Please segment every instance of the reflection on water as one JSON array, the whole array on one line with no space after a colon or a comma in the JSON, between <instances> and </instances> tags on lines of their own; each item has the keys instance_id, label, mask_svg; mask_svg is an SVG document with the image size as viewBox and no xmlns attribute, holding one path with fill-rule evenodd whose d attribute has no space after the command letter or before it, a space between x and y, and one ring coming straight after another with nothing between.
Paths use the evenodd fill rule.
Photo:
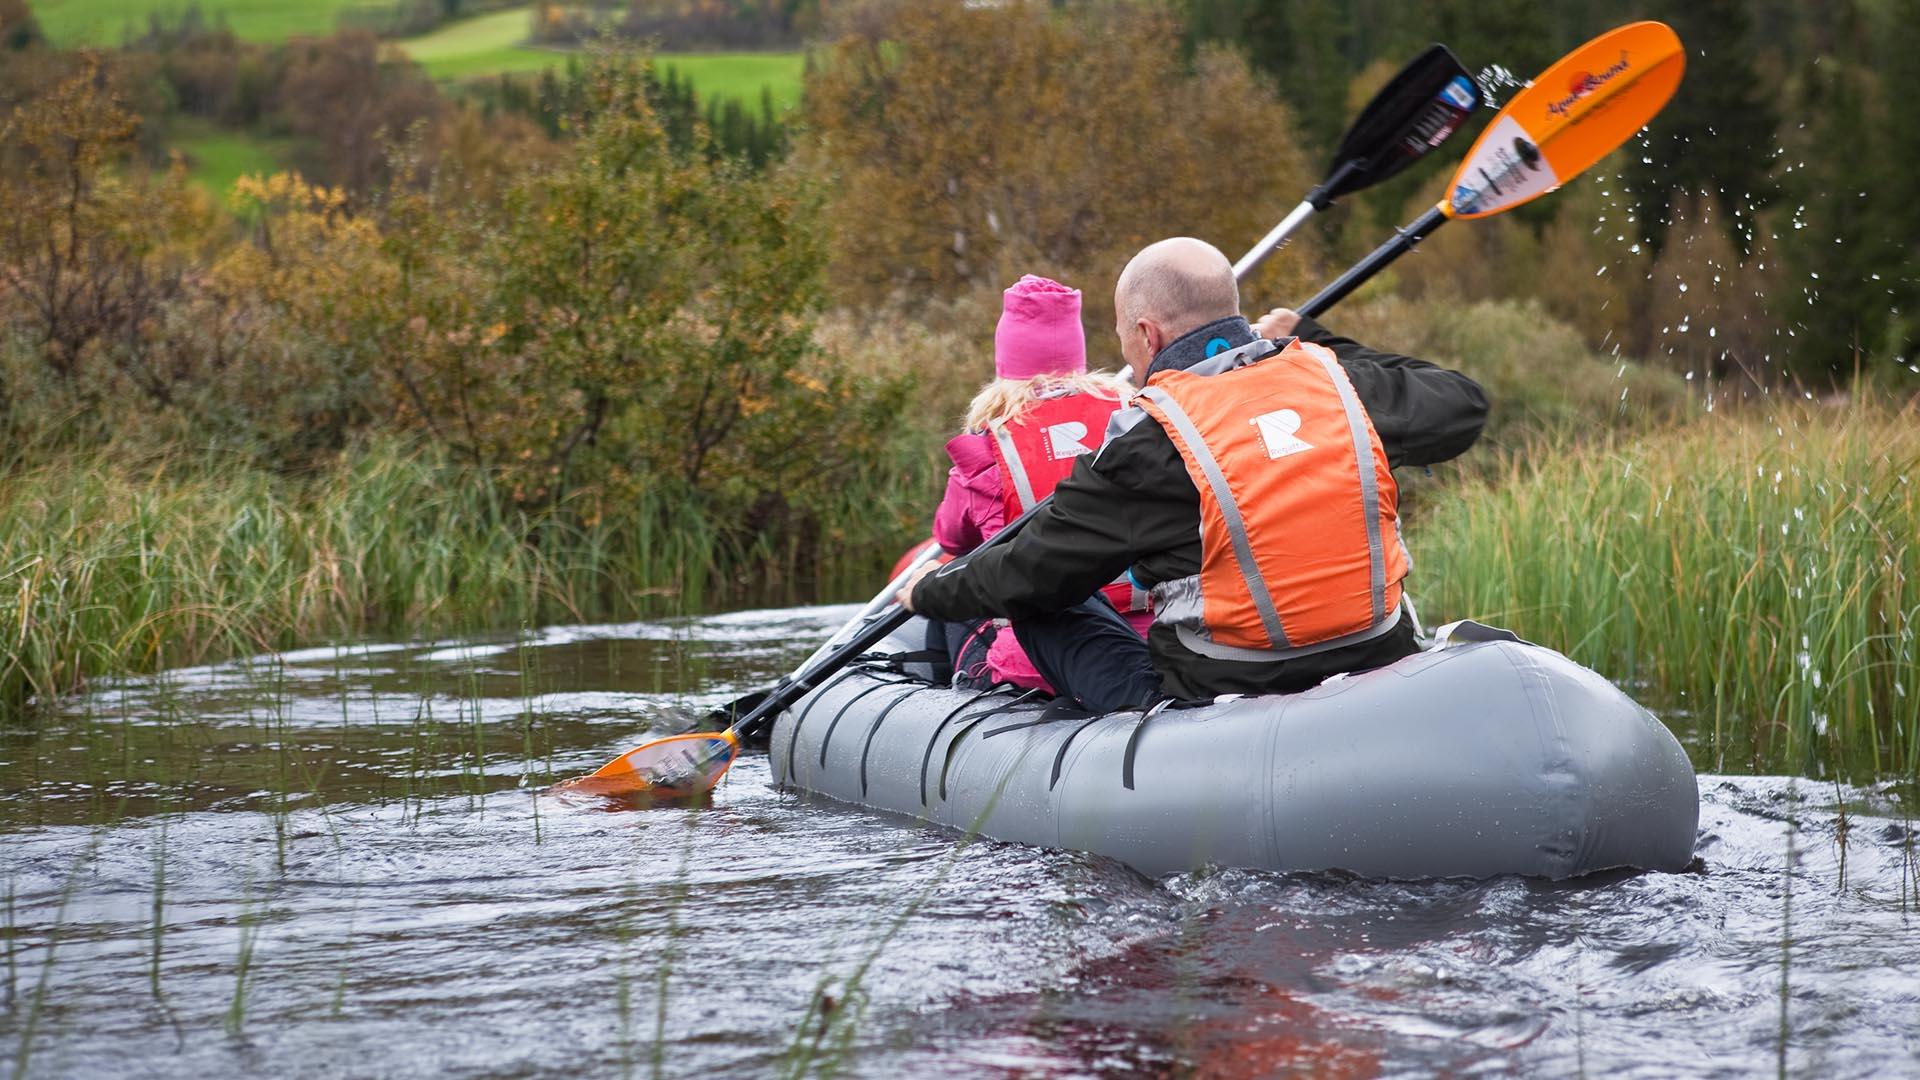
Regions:
<instances>
[{"instance_id":1,"label":"reflection on water","mask_svg":"<svg viewBox=\"0 0 1920 1080\"><path fill-rule=\"evenodd\" d=\"M667 732L796 662L847 609L805 609L527 633L494 639L319 649L102 686L56 721L0 733L1 1055L37 1076L767 1075L808 1069L866 1076L1088 1075L1129 1071L1231 1077L1497 1071L1749 1075L1785 1064L1796 1075L1920 1074L1920 881L1913 830L1895 794L1768 778L1702 777L1701 872L1542 883L1509 879L1408 884L1228 871L1149 881L1105 859L964 838L772 790L762 755L745 756L707 807L618 811L543 794L551 779L586 771L644 736Z\"/></svg>"}]
</instances>

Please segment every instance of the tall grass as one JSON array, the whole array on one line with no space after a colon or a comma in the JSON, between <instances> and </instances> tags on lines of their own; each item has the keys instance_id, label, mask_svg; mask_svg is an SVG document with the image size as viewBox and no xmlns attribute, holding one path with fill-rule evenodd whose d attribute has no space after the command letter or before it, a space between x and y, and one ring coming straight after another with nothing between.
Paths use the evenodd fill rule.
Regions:
<instances>
[{"instance_id":1,"label":"tall grass","mask_svg":"<svg viewBox=\"0 0 1920 1080\"><path fill-rule=\"evenodd\" d=\"M1704 762L1714 768L1920 778L1920 650L1914 632L1920 613L1920 437L1914 414L1861 406L1840 410L1791 410L1775 417L1717 417L1565 452L1519 453L1504 474L1444 497L1416 525L1417 586L1432 613L1496 619L1646 693L1673 721L1694 727Z\"/></svg>"},{"instance_id":2,"label":"tall grass","mask_svg":"<svg viewBox=\"0 0 1920 1080\"><path fill-rule=\"evenodd\" d=\"M382 630L425 632L699 609L737 597L824 592L870 580L898 554L919 514L888 494L912 487L897 474L822 511L821 537L738 538L713 524L697 505L647 497L596 509L584 524L573 507L532 514L513 505L485 476L446 464L430 454L390 444L351 453L322 475L295 479L204 455L185 454L135 467L96 454L17 468L0 478L0 714L67 693L100 674L144 670Z\"/></svg>"}]
</instances>

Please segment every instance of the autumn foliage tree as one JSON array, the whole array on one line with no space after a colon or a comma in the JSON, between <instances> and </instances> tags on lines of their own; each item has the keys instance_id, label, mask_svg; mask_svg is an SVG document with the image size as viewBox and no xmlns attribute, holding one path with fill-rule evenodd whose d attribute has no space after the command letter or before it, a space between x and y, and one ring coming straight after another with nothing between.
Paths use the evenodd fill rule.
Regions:
<instances>
[{"instance_id":1,"label":"autumn foliage tree","mask_svg":"<svg viewBox=\"0 0 1920 1080\"><path fill-rule=\"evenodd\" d=\"M580 118L580 139L562 163L529 173L505 195L501 211L475 214L430 189L395 199L389 241L401 269L389 338L392 373L412 420L462 457L502 474L523 501L553 500L586 484L618 498L650 490L701 503L717 520L756 529L772 516L797 515L837 490L847 469L887 441L900 400L898 384L856 377L837 368L816 346L812 326L822 299L823 246L815 198L805 182L751 171L739 163L676 151L648 101L644 66L610 57L594 67L592 107Z\"/></svg>"},{"instance_id":2,"label":"autumn foliage tree","mask_svg":"<svg viewBox=\"0 0 1920 1080\"><path fill-rule=\"evenodd\" d=\"M1099 329L1110 312L1110 285L1128 255L1146 242L1175 233L1201 236L1238 255L1284 214L1311 184L1288 112L1233 54L1203 50L1189 66L1174 17L1152 5L1112 4L1057 11L1036 2L981 5L937 0L886 8L887 18L862 21L835 45L808 86L809 151L835 179L828 215L833 245L832 277L839 295L870 303L902 294L919 301L1010 282L1026 272L1054 273L1087 290L1089 326ZM1276 259L1262 290L1286 297L1302 295L1305 245L1299 240L1288 258Z\"/></svg>"}]
</instances>

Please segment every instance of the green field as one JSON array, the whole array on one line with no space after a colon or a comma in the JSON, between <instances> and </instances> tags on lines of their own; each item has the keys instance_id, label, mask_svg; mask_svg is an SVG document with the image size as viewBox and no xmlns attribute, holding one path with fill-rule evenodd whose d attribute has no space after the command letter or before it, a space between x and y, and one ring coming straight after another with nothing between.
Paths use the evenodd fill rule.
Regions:
<instances>
[{"instance_id":1,"label":"green field","mask_svg":"<svg viewBox=\"0 0 1920 1080\"><path fill-rule=\"evenodd\" d=\"M286 141L259 137L239 132L209 129L178 131L168 144L185 157L192 180L216 196L224 197L239 177L251 174L270 174L285 168Z\"/></svg>"},{"instance_id":2,"label":"green field","mask_svg":"<svg viewBox=\"0 0 1920 1080\"><path fill-rule=\"evenodd\" d=\"M536 70L563 62L564 53L551 49L522 46L529 33L531 8L518 7L459 21L400 43L400 47L437 79L455 79Z\"/></svg>"},{"instance_id":3,"label":"green field","mask_svg":"<svg viewBox=\"0 0 1920 1080\"><path fill-rule=\"evenodd\" d=\"M32 10L51 41L62 46L119 44L128 28L143 28L150 14L175 17L193 5L187 0L32 0ZM209 20L222 16L237 35L248 40L271 42L298 35L324 35L332 32L341 11L374 6L363 0L203 0L197 5Z\"/></svg>"},{"instance_id":4,"label":"green field","mask_svg":"<svg viewBox=\"0 0 1920 1080\"><path fill-rule=\"evenodd\" d=\"M697 53L656 55L655 62L660 69L677 68L683 77L690 80L703 99L733 97L757 105L763 87L770 87L776 108L790 108L799 102L805 58L799 52L788 53Z\"/></svg>"},{"instance_id":5,"label":"green field","mask_svg":"<svg viewBox=\"0 0 1920 1080\"><path fill-rule=\"evenodd\" d=\"M566 52L524 45L530 27L531 7L518 7L457 22L398 44L435 78L454 80L538 70L563 63ZM662 68L675 67L705 97L733 97L757 104L763 87L771 87L776 106L786 108L798 102L805 59L799 52L779 53L701 53L661 54L656 61Z\"/></svg>"}]
</instances>

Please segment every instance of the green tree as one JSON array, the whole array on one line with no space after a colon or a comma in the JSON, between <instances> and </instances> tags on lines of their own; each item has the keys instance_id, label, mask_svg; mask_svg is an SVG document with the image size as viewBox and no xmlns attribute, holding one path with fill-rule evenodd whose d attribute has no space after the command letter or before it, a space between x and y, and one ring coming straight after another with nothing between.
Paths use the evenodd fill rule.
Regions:
<instances>
[{"instance_id":1,"label":"green tree","mask_svg":"<svg viewBox=\"0 0 1920 1080\"><path fill-rule=\"evenodd\" d=\"M738 161L678 152L650 103L646 70L637 62L606 59L588 69L588 112L577 120L578 141L565 161L525 177L507 193L501 211L449 225L448 214L472 213L434 191L400 195L392 212L403 302L393 310L395 375L415 420L464 458L498 471L526 503L555 502L588 485L629 498L647 490L701 505L711 520L750 532L773 515L808 516L809 508L835 495L848 469L887 444L900 389L840 372L813 342L825 255L815 195L806 184L754 172Z\"/></svg>"},{"instance_id":2,"label":"green tree","mask_svg":"<svg viewBox=\"0 0 1920 1080\"><path fill-rule=\"evenodd\" d=\"M1687 71L1677 94L1649 127L1644 151L1628 157L1627 179L1638 200L1636 215L1642 240L1657 250L1665 241L1668 207L1691 193L1705 192L1720 205L1719 221L1742 252L1751 250L1756 216L1777 194L1772 172L1780 120L1774 98L1759 71L1755 40L1745 0L1661 0L1654 15L1672 25L1687 48Z\"/></svg>"},{"instance_id":3,"label":"green tree","mask_svg":"<svg viewBox=\"0 0 1920 1080\"><path fill-rule=\"evenodd\" d=\"M26 0L0 0L0 51L21 51L44 43L44 36Z\"/></svg>"},{"instance_id":4,"label":"green tree","mask_svg":"<svg viewBox=\"0 0 1920 1080\"><path fill-rule=\"evenodd\" d=\"M1815 29L1822 51L1809 58L1798 73L1793 105L1804 121L1783 137L1788 165L1783 181L1785 200L1771 230L1779 234L1794 288L1781 307L1798 338L1787 359L1795 375L1822 383L1842 380L1880 348L1894 316L1890 279L1900 273L1896 244L1912 242L1890 231L1912 189L1886 161L1889 144L1882 139L1866 37L1869 24L1848 0L1838 0L1824 9Z\"/></svg>"}]
</instances>

